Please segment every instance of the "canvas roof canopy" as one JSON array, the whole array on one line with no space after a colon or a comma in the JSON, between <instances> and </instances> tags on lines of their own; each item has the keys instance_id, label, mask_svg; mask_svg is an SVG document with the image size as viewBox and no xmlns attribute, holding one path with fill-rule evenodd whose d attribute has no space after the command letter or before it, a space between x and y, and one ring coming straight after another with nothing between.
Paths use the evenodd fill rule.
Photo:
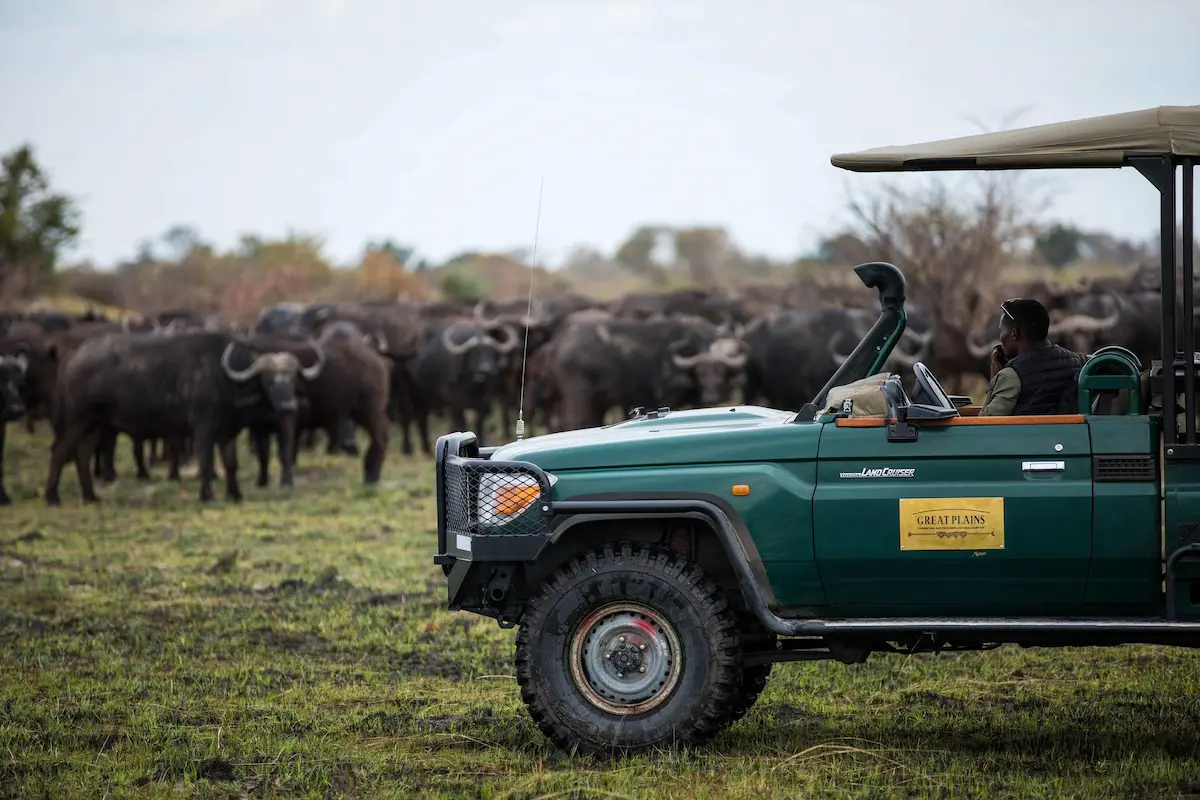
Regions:
<instances>
[{"instance_id":1,"label":"canvas roof canopy","mask_svg":"<svg viewBox=\"0 0 1200 800\"><path fill-rule=\"evenodd\" d=\"M903 146L880 147L853 153L835 155L830 159L834 166L857 172L890 172L938 169L1119 167L1125 165L1127 157L1141 155L1200 156L1200 105L1188 106L1169 106Z\"/></svg>"}]
</instances>

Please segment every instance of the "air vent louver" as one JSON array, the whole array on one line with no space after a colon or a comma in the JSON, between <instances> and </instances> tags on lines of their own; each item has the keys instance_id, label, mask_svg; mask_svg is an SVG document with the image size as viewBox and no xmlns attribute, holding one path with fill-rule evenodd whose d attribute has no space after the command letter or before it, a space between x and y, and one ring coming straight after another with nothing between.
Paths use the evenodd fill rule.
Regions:
<instances>
[{"instance_id":1,"label":"air vent louver","mask_svg":"<svg viewBox=\"0 0 1200 800\"><path fill-rule=\"evenodd\" d=\"M1111 456L1093 456L1093 479L1098 482L1148 482L1157 480L1157 475L1155 462L1152 456L1144 456L1115 455Z\"/></svg>"}]
</instances>

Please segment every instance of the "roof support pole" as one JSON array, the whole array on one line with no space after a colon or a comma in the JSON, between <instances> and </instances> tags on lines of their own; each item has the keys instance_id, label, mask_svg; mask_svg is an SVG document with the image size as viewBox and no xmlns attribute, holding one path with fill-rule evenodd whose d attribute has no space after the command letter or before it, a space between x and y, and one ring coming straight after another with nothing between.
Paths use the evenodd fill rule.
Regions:
<instances>
[{"instance_id":1,"label":"roof support pole","mask_svg":"<svg viewBox=\"0 0 1200 800\"><path fill-rule=\"evenodd\" d=\"M1195 357L1195 317L1194 296L1194 159L1189 157L1182 160L1182 225L1181 230L1183 298L1181 313L1183 317L1183 343L1185 355L1185 376L1186 444L1196 445Z\"/></svg>"},{"instance_id":2,"label":"roof support pole","mask_svg":"<svg viewBox=\"0 0 1200 800\"><path fill-rule=\"evenodd\" d=\"M1160 346L1162 362L1162 418L1164 444L1168 449L1179 441L1175 417L1175 400L1177 396L1175 382L1175 367L1179 354L1176 339L1175 310L1176 285L1174 263L1175 219L1175 196L1174 163L1170 155L1130 158L1129 162L1160 192L1161 328Z\"/></svg>"}]
</instances>

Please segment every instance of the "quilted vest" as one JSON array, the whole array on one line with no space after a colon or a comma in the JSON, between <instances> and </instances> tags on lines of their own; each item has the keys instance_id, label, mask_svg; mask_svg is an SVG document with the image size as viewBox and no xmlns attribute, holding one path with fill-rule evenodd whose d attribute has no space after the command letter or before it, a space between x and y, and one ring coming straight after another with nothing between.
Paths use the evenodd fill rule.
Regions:
<instances>
[{"instance_id":1,"label":"quilted vest","mask_svg":"<svg viewBox=\"0 0 1200 800\"><path fill-rule=\"evenodd\" d=\"M1013 358L1006 364L1016 372L1021 382L1021 389L1012 415L1030 415L1074 413L1076 395L1070 391L1077 386L1076 377L1084 362L1083 358L1077 353L1047 341L1036 345L1030 350Z\"/></svg>"}]
</instances>

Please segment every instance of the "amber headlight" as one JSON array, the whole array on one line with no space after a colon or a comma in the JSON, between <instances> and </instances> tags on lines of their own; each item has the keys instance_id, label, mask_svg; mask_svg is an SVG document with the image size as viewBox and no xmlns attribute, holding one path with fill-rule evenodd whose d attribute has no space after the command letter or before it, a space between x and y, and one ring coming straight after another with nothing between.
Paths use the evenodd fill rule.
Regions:
<instances>
[{"instance_id":1,"label":"amber headlight","mask_svg":"<svg viewBox=\"0 0 1200 800\"><path fill-rule=\"evenodd\" d=\"M478 521L485 525L501 525L520 514L540 499L542 487L534 476L524 473L484 473L479 480L477 507ZM549 483L552 487L557 481L556 476L546 473Z\"/></svg>"}]
</instances>

